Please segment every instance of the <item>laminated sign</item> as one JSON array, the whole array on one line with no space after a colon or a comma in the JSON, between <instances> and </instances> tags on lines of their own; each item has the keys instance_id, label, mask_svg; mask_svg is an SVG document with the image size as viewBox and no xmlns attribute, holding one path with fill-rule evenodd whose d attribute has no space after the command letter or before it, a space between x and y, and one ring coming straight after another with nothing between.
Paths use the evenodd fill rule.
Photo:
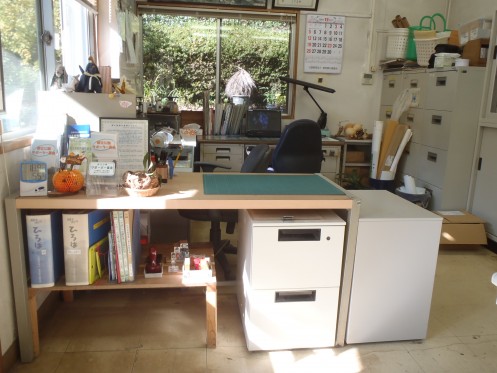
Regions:
<instances>
[{"instance_id":1,"label":"laminated sign","mask_svg":"<svg viewBox=\"0 0 497 373\"><path fill-rule=\"evenodd\" d=\"M341 16L321 15L307 15L306 36L304 63L304 72L311 73L341 73L342 66L345 26L345 17Z\"/></svg>"}]
</instances>

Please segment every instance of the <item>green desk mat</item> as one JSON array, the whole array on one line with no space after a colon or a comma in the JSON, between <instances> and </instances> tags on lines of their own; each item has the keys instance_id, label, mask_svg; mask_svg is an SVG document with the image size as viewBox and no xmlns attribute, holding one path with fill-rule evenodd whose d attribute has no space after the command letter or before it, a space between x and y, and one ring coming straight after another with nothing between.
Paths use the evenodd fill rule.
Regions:
<instances>
[{"instance_id":1,"label":"green desk mat","mask_svg":"<svg viewBox=\"0 0 497 373\"><path fill-rule=\"evenodd\" d=\"M344 195L344 192L320 176L313 174L307 175L267 174L263 175L253 174L204 174L203 179L204 193L207 195L212 194L239 195Z\"/></svg>"}]
</instances>

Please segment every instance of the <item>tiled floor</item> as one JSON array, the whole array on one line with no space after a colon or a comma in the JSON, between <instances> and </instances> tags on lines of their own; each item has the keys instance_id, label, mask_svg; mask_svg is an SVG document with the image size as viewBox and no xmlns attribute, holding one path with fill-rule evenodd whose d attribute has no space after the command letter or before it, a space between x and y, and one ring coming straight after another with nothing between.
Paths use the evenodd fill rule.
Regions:
<instances>
[{"instance_id":1,"label":"tiled floor","mask_svg":"<svg viewBox=\"0 0 497 373\"><path fill-rule=\"evenodd\" d=\"M218 348L205 349L204 295L197 291L179 290L78 292L74 302L62 304L41 331L41 355L31 364L17 364L11 372L71 372L120 372L189 372L307 372L334 372L338 373L365 372L434 372L468 372L497 372L497 288L490 283L491 274L497 271L497 256L485 248L470 250L441 250L439 255L428 335L427 340L354 345L336 348L311 349L270 352L247 352L235 295L230 288L220 286L218 300Z\"/></svg>"}]
</instances>

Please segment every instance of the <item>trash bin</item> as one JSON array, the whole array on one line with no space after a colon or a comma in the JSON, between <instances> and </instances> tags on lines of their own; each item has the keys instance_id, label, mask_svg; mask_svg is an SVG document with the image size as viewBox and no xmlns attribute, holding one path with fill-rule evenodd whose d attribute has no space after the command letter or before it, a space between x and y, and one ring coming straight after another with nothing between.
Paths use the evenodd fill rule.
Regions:
<instances>
[{"instance_id":1,"label":"trash bin","mask_svg":"<svg viewBox=\"0 0 497 373\"><path fill-rule=\"evenodd\" d=\"M393 193L395 188L395 181L393 180L384 180L369 178L370 183L370 187L373 189L380 190L385 190L389 191Z\"/></svg>"},{"instance_id":2,"label":"trash bin","mask_svg":"<svg viewBox=\"0 0 497 373\"><path fill-rule=\"evenodd\" d=\"M431 199L431 193L430 191L425 189L426 188L421 188L417 187L418 191L422 190L425 192L417 194L413 194L407 193L401 190L402 187L399 187L395 189L395 194L399 195L401 197L422 207L423 208L427 209L430 201Z\"/></svg>"}]
</instances>

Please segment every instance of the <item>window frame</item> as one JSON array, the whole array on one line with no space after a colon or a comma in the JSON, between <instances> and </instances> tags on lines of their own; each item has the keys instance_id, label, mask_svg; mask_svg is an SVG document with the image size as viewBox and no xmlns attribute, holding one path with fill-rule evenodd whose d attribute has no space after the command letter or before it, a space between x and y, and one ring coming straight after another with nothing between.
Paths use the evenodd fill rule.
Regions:
<instances>
[{"instance_id":1,"label":"window frame","mask_svg":"<svg viewBox=\"0 0 497 373\"><path fill-rule=\"evenodd\" d=\"M43 32L49 32L53 39L55 32L53 9L53 0L33 0L33 6L36 16L36 44L38 49L39 75L40 90L45 91L49 89L51 80L57 64L55 53L55 43L46 44L42 39ZM88 17L87 21L88 29L82 31L87 35L90 49L91 55L95 55L97 49L96 20L97 15L96 0L61 0L78 3L88 10ZM14 149L17 147L12 148L10 144L19 144L23 146L27 137L31 138L36 131L37 123L33 123L30 126L13 130L1 134L1 141L3 145L7 145L1 152ZM8 107L4 106L5 111L0 113L0 121L1 115L7 113ZM3 59L0 57L0 62L3 71ZM5 88L2 93L5 95Z\"/></svg>"},{"instance_id":2,"label":"window frame","mask_svg":"<svg viewBox=\"0 0 497 373\"><path fill-rule=\"evenodd\" d=\"M198 17L213 17L217 18L218 25L223 17L241 18L242 16L261 19L274 19L286 17L293 20L290 33L289 71L289 77L296 77L299 40L300 18L300 12L295 10L279 10L265 9L259 10L254 8L236 9L228 7L219 7L211 8L199 5L198 6L192 5L187 8L183 6L177 6L169 4L167 6L147 3L145 4L138 4L137 12L140 17L144 14L159 14ZM287 112L281 114L283 119L294 119L295 105L296 88L294 84L288 84L288 91ZM220 76L221 68L219 67L220 55L220 43L218 43L216 54L216 84L215 99L218 103L220 99ZM141 53L141 68L140 75L143 76L143 53ZM220 34L216 37L220 38Z\"/></svg>"}]
</instances>

